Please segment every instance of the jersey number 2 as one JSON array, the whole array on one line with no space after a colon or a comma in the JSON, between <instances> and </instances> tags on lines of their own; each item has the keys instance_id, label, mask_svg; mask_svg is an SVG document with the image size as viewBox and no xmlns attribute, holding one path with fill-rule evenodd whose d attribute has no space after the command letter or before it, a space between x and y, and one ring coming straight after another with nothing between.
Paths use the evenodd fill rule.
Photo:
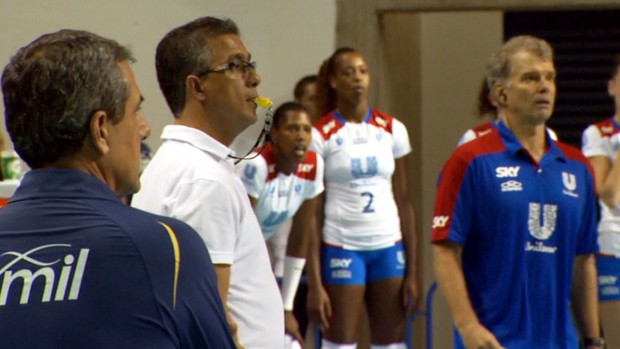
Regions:
<instances>
[{"instance_id":1,"label":"jersey number 2","mask_svg":"<svg viewBox=\"0 0 620 349\"><path fill-rule=\"evenodd\" d=\"M372 207L374 196L371 192L364 192L360 194L362 195L360 196L367 197L368 197L368 202L364 208L363 211L363 213L370 213L375 212L375 209Z\"/></svg>"}]
</instances>

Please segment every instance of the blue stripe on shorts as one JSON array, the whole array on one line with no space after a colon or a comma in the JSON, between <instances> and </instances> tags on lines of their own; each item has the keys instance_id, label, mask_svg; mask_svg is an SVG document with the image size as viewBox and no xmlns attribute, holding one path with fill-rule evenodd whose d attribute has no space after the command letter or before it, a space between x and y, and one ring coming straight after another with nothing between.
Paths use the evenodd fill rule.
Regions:
<instances>
[{"instance_id":1,"label":"blue stripe on shorts","mask_svg":"<svg viewBox=\"0 0 620 349\"><path fill-rule=\"evenodd\" d=\"M612 256L600 255L596 255L596 263L598 278L598 293L600 301L616 301L620 300L620 259Z\"/></svg>"},{"instance_id":2,"label":"blue stripe on shorts","mask_svg":"<svg viewBox=\"0 0 620 349\"><path fill-rule=\"evenodd\" d=\"M340 247L325 245L322 246L321 262L322 266L321 271L324 284L333 285L364 285L371 282L383 279L398 277L403 277L405 273L405 253L402 241L400 241L394 245L386 248L374 250L362 251L346 250Z\"/></svg>"}]
</instances>

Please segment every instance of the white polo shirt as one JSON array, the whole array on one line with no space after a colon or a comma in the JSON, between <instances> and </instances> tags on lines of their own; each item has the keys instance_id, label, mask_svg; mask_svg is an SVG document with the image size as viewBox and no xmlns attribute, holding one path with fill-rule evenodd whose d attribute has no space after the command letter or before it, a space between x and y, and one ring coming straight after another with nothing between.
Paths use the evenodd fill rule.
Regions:
<instances>
[{"instance_id":1,"label":"white polo shirt","mask_svg":"<svg viewBox=\"0 0 620 349\"><path fill-rule=\"evenodd\" d=\"M230 285L228 295L228 308L239 328L238 333L241 344L247 348L262 348L266 349L281 348L284 342L283 307L278 287L270 267L270 262L261 230L241 180L235 174L232 159L228 158L231 150L200 130L178 125L165 126L161 136L163 143L141 176L142 189L133 197L132 206L151 212L177 218L191 225L201 236L207 245L213 264L231 264Z\"/></svg>"}]
</instances>

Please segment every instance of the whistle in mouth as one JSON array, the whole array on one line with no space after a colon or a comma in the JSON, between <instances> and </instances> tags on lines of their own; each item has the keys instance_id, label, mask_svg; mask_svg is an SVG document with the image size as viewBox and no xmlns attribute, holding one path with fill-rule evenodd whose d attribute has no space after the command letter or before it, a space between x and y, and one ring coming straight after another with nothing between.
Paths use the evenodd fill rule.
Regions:
<instances>
[{"instance_id":1,"label":"whistle in mouth","mask_svg":"<svg viewBox=\"0 0 620 349\"><path fill-rule=\"evenodd\" d=\"M272 106L273 103L272 102L269 98L263 97L258 97L254 98L254 100L260 107L265 108Z\"/></svg>"}]
</instances>

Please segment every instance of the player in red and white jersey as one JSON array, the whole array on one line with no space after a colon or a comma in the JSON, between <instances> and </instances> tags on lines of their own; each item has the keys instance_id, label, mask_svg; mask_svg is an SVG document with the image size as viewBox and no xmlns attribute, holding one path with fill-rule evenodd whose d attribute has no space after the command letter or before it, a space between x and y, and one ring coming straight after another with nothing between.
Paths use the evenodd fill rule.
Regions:
<instances>
[{"instance_id":1,"label":"player in red and white jersey","mask_svg":"<svg viewBox=\"0 0 620 349\"><path fill-rule=\"evenodd\" d=\"M597 255L596 262L597 266L599 307L601 315L601 320L608 348L614 348L620 346L620 326L617 318L620 313L620 159L620 58L618 54L614 63L610 79L608 83L608 93L615 101L615 114L611 117L589 126L582 134L582 152L589 159L595 174L596 189L600 205L600 219L598 227L598 241L601 253Z\"/></svg>"},{"instance_id":2,"label":"player in red and white jersey","mask_svg":"<svg viewBox=\"0 0 620 349\"><path fill-rule=\"evenodd\" d=\"M274 112L273 127L269 137L270 141L258 156L243 162L236 167L236 171L245 186L259 221L265 240L274 235L284 222L292 218L292 226L286 247L286 256L284 260L284 272L282 276L282 295L284 303L287 332L299 341L303 340L296 321L292 314L294 298L305 263L306 253L308 246L308 238L316 234L316 218L315 214L317 198L324 188L323 179L324 164L322 158L315 153L307 150L310 143L312 125L310 117L302 105L294 102L286 102Z\"/></svg>"},{"instance_id":3,"label":"player in red and white jersey","mask_svg":"<svg viewBox=\"0 0 620 349\"><path fill-rule=\"evenodd\" d=\"M407 130L401 122L386 114L369 108L362 123L348 122L336 109L318 121L313 130L312 148L325 157L327 171L325 176L327 192L325 206L325 220L323 228L323 242L353 250L371 250L394 245L395 241L401 241L400 221L396 204L392 192L392 177L395 167L395 159L405 156L411 151Z\"/></svg>"},{"instance_id":4,"label":"player in red and white jersey","mask_svg":"<svg viewBox=\"0 0 620 349\"><path fill-rule=\"evenodd\" d=\"M368 310L371 333L371 348L406 348L404 339L407 309L415 309L418 297L415 258L414 211L408 195L407 162L411 150L407 130L403 124L388 114L370 108L368 102L369 73L366 61L360 53L350 48L340 48L323 65L319 74L318 90L319 100L326 115L314 124L312 147L325 161L325 201L322 211L323 217L320 277L318 271L318 244L310 248L308 273L309 281L309 310L311 318L322 326L324 332L322 349L343 349L355 347L357 326L364 301Z\"/></svg>"}]
</instances>

